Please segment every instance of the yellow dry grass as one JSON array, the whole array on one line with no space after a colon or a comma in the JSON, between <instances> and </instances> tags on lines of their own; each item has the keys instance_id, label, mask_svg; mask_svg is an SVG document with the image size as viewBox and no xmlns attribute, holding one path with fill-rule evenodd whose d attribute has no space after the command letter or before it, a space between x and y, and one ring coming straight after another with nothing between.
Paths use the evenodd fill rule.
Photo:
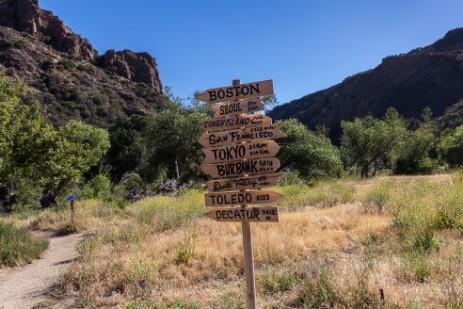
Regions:
<instances>
[{"instance_id":1,"label":"yellow dry grass","mask_svg":"<svg viewBox=\"0 0 463 309\"><path fill-rule=\"evenodd\" d=\"M346 180L322 183L315 187L291 186L276 189L288 193L287 198L281 202L280 222L252 224L259 307L264 308L316 308L323 305L332 308L379 308L379 289L384 289L386 297L385 308L458 308L459 304L463 305L463 234L459 228L449 228L445 225L458 224L463 196L460 192L461 182L458 174L420 177L380 177L363 181ZM85 307L109 307L154 308L180 300L169 308L241 308L244 291L242 237L240 223L217 223L201 216L207 210L203 205L203 191L193 191L178 197L155 197L135 204L123 210L94 202L82 203L77 219L93 234L78 247L82 258L73 264L62 283L60 291L77 299L77 304ZM43 226L51 226L66 219L51 212L41 217ZM435 231L431 239L419 238L428 235L422 225ZM430 250L417 248L427 241L431 244ZM439 219L443 212L449 212L449 218ZM436 228L436 221L444 225Z\"/></svg>"}]
</instances>

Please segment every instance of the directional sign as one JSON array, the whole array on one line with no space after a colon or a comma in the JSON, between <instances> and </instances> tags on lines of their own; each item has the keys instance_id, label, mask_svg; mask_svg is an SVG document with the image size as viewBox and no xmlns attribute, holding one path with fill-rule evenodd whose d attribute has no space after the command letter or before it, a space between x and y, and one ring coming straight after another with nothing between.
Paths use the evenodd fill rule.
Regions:
<instances>
[{"instance_id":1,"label":"directional sign","mask_svg":"<svg viewBox=\"0 0 463 309\"><path fill-rule=\"evenodd\" d=\"M262 158L258 159L252 159L239 161L235 161L211 164L201 164L201 170L205 173L215 178L243 176L247 174L251 175L260 174L267 174L276 172L280 167L280 160L273 158Z\"/></svg>"},{"instance_id":2,"label":"directional sign","mask_svg":"<svg viewBox=\"0 0 463 309\"><path fill-rule=\"evenodd\" d=\"M273 80L267 80L265 81L255 82L246 84L242 84L234 86L228 86L206 90L206 91L196 96L196 99L203 101L210 104L220 102L232 101L241 99L272 95L274 94L273 84Z\"/></svg>"},{"instance_id":3,"label":"directional sign","mask_svg":"<svg viewBox=\"0 0 463 309\"><path fill-rule=\"evenodd\" d=\"M67 197L66 201L69 202L70 202L76 199L77 197L77 195L75 194L71 194L71 195Z\"/></svg>"},{"instance_id":4,"label":"directional sign","mask_svg":"<svg viewBox=\"0 0 463 309\"><path fill-rule=\"evenodd\" d=\"M226 118L214 119L209 119L203 122L203 128L210 131L219 130L234 129L244 127L253 127L257 126L268 125L272 123L272 119L269 117L262 114L253 114L255 115L239 116Z\"/></svg>"},{"instance_id":5,"label":"directional sign","mask_svg":"<svg viewBox=\"0 0 463 309\"><path fill-rule=\"evenodd\" d=\"M283 173L276 173L272 174L269 174L254 176L225 179L213 180L207 182L208 190L210 192L217 192L239 190L250 189L254 189L271 186L276 186L279 180Z\"/></svg>"},{"instance_id":6,"label":"directional sign","mask_svg":"<svg viewBox=\"0 0 463 309\"><path fill-rule=\"evenodd\" d=\"M260 100L256 99L249 99L249 100L234 102L212 106L214 113L214 118L220 118L247 113L260 111L265 109L264 104Z\"/></svg>"},{"instance_id":7,"label":"directional sign","mask_svg":"<svg viewBox=\"0 0 463 309\"><path fill-rule=\"evenodd\" d=\"M259 190L257 191L229 192L217 193L209 193L205 194L205 205L213 207L218 206L233 205L266 204L274 202L280 199L284 195L280 193L272 190Z\"/></svg>"},{"instance_id":8,"label":"directional sign","mask_svg":"<svg viewBox=\"0 0 463 309\"><path fill-rule=\"evenodd\" d=\"M245 221L252 222L279 222L279 212L278 207L250 207L246 208L218 208L210 211L206 213L206 216L216 221L237 222Z\"/></svg>"},{"instance_id":9,"label":"directional sign","mask_svg":"<svg viewBox=\"0 0 463 309\"><path fill-rule=\"evenodd\" d=\"M284 133L280 131L281 126L277 124L273 124L271 125L260 126L241 129L229 130L225 131L208 133L206 132L201 135L199 142L204 147L212 146L216 146L229 144L242 142L247 141L252 141L266 139L274 139L287 137Z\"/></svg>"},{"instance_id":10,"label":"directional sign","mask_svg":"<svg viewBox=\"0 0 463 309\"><path fill-rule=\"evenodd\" d=\"M218 147L206 148L202 149L205 155L205 159L202 163L212 163L245 159L259 158L270 157L274 157L279 151L280 147L277 143L272 140L258 142L239 144L233 144L225 146Z\"/></svg>"}]
</instances>

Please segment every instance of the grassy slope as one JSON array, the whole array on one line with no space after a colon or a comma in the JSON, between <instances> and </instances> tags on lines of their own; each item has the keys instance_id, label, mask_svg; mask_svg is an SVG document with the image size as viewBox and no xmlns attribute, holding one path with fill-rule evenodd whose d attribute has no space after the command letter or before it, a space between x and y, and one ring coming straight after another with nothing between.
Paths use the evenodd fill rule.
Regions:
<instances>
[{"instance_id":1,"label":"grassy slope","mask_svg":"<svg viewBox=\"0 0 463 309\"><path fill-rule=\"evenodd\" d=\"M385 290L386 308L461 308L463 304L463 271L461 264L463 257L463 183L461 173L451 175L420 177L386 177L363 181L345 180L321 183L313 188L298 186L278 187L287 197L279 203L281 210L280 223L252 224L253 231L259 305L263 308L317 308L324 305L333 308L379 308L379 288ZM109 203L87 201L79 204L77 218L78 226L88 229L92 236L79 245L80 258L71 268L55 291L65 296L75 296L79 304L86 306L121 306L153 308L241 308L244 290L242 249L240 224L218 223L201 216L207 210L203 205L204 191L190 191L178 197L154 197L121 209ZM37 227L58 230L67 224L67 213L46 211L35 221Z\"/></svg>"}]
</instances>

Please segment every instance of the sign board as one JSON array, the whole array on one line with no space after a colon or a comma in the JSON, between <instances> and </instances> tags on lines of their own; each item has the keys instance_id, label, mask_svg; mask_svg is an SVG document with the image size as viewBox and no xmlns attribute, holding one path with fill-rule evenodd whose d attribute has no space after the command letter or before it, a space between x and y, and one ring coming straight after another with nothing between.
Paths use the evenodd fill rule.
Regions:
<instances>
[{"instance_id":1,"label":"sign board","mask_svg":"<svg viewBox=\"0 0 463 309\"><path fill-rule=\"evenodd\" d=\"M252 114L254 115L240 116L233 117L214 119L209 119L203 122L203 126L204 130L212 131L217 130L221 130L234 129L244 127L253 127L257 126L268 125L272 123L272 119L266 115L260 114Z\"/></svg>"},{"instance_id":2,"label":"sign board","mask_svg":"<svg viewBox=\"0 0 463 309\"><path fill-rule=\"evenodd\" d=\"M257 191L249 191L233 192L213 193L209 193L205 194L205 205L210 207L230 205L241 205L262 204L266 204L274 202L280 199L284 195L280 193L272 190L259 190Z\"/></svg>"},{"instance_id":3,"label":"sign board","mask_svg":"<svg viewBox=\"0 0 463 309\"><path fill-rule=\"evenodd\" d=\"M228 177L232 177L257 174L267 174L276 172L280 167L280 161L275 158L261 158L257 159L253 159L237 161L226 162L211 164L203 164L200 166L202 171L212 177L217 178Z\"/></svg>"},{"instance_id":4,"label":"sign board","mask_svg":"<svg viewBox=\"0 0 463 309\"><path fill-rule=\"evenodd\" d=\"M269 157L274 157L279 151L280 147L277 143L272 140L258 142L238 144L234 144L218 147L204 148L203 152L205 155L205 159L202 163L211 163L229 161L235 160L246 159Z\"/></svg>"},{"instance_id":5,"label":"sign board","mask_svg":"<svg viewBox=\"0 0 463 309\"><path fill-rule=\"evenodd\" d=\"M71 194L71 195L67 197L66 201L69 202L70 202L76 199L77 197L77 195L75 194Z\"/></svg>"},{"instance_id":6,"label":"sign board","mask_svg":"<svg viewBox=\"0 0 463 309\"><path fill-rule=\"evenodd\" d=\"M206 216L216 221L235 222L240 222L244 221L251 222L279 222L279 212L278 207L247 207L245 208L218 208L210 211L206 213Z\"/></svg>"},{"instance_id":7,"label":"sign board","mask_svg":"<svg viewBox=\"0 0 463 309\"><path fill-rule=\"evenodd\" d=\"M228 144L251 141L266 139L274 139L287 137L284 133L280 131L281 126L278 124L272 124L270 125L259 126L242 129L229 130L225 131L208 133L204 132L200 138L199 143L204 147L224 145Z\"/></svg>"},{"instance_id":8,"label":"sign board","mask_svg":"<svg viewBox=\"0 0 463 309\"><path fill-rule=\"evenodd\" d=\"M220 118L247 113L261 111L265 109L264 104L260 100L256 99L248 99L250 100L243 101L233 102L217 105L212 106L214 113L214 118Z\"/></svg>"},{"instance_id":9,"label":"sign board","mask_svg":"<svg viewBox=\"0 0 463 309\"><path fill-rule=\"evenodd\" d=\"M196 99L210 104L220 102L224 102L256 97L274 95L273 80L266 80L262 81L245 84L209 89L197 95Z\"/></svg>"},{"instance_id":10,"label":"sign board","mask_svg":"<svg viewBox=\"0 0 463 309\"><path fill-rule=\"evenodd\" d=\"M279 180L283 173L275 173L273 174L269 174L254 176L225 179L212 180L207 182L208 192L217 192L237 190L254 189L271 186L276 186Z\"/></svg>"}]
</instances>

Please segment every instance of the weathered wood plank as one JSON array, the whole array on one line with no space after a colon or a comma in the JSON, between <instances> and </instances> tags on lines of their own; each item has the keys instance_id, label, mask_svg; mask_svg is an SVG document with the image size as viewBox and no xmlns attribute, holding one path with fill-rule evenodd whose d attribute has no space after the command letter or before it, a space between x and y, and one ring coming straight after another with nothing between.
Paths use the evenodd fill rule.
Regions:
<instances>
[{"instance_id":1,"label":"weathered wood plank","mask_svg":"<svg viewBox=\"0 0 463 309\"><path fill-rule=\"evenodd\" d=\"M213 119L209 119L203 122L203 129L209 131L222 130L235 129L245 127L252 127L272 124L272 119L266 115L260 114L252 114L254 115L238 116L231 117L225 118Z\"/></svg>"},{"instance_id":2,"label":"weathered wood plank","mask_svg":"<svg viewBox=\"0 0 463 309\"><path fill-rule=\"evenodd\" d=\"M269 174L254 176L225 179L212 180L207 182L208 190L210 192L217 192L239 190L252 189L256 189L264 187L273 186L277 185L282 173L276 173L272 174Z\"/></svg>"},{"instance_id":3,"label":"weathered wood plank","mask_svg":"<svg viewBox=\"0 0 463 309\"><path fill-rule=\"evenodd\" d=\"M280 147L275 141L271 140L255 142L250 143L235 144L218 147L206 148L201 149L205 155L205 159L202 163L212 163L245 159L249 159L267 157L274 157L279 151Z\"/></svg>"},{"instance_id":4,"label":"weathered wood plank","mask_svg":"<svg viewBox=\"0 0 463 309\"><path fill-rule=\"evenodd\" d=\"M264 104L259 100L254 98L254 99L245 100L236 102L233 102L217 105L212 106L214 113L214 118L223 118L229 116L237 115L247 113L261 111L265 109Z\"/></svg>"},{"instance_id":5,"label":"weathered wood plank","mask_svg":"<svg viewBox=\"0 0 463 309\"><path fill-rule=\"evenodd\" d=\"M230 177L234 177L248 175L267 174L276 172L280 167L280 161L275 158L260 158L258 159L252 159L246 160L225 162L212 164L202 164L200 167L203 172L215 178Z\"/></svg>"},{"instance_id":6,"label":"weathered wood plank","mask_svg":"<svg viewBox=\"0 0 463 309\"><path fill-rule=\"evenodd\" d=\"M218 132L204 132L200 138L199 142L203 147L216 146L244 142L260 140L267 139L275 139L287 137L284 133L280 131L281 126L278 124L271 124L273 125L268 125L252 127L243 129L237 129Z\"/></svg>"},{"instance_id":7,"label":"weathered wood plank","mask_svg":"<svg viewBox=\"0 0 463 309\"><path fill-rule=\"evenodd\" d=\"M279 222L279 211L278 207L247 207L243 208L220 208L214 209L206 213L206 216L216 221L225 222Z\"/></svg>"},{"instance_id":8,"label":"weathered wood plank","mask_svg":"<svg viewBox=\"0 0 463 309\"><path fill-rule=\"evenodd\" d=\"M196 99L210 104L220 102L224 102L256 97L272 95L274 94L273 80L267 80L263 81L255 82L250 83L216 88L209 89L197 95Z\"/></svg>"},{"instance_id":9,"label":"weathered wood plank","mask_svg":"<svg viewBox=\"0 0 463 309\"><path fill-rule=\"evenodd\" d=\"M271 203L276 201L285 195L273 190L258 190L256 191L247 191L233 192L211 193L205 193L205 205L211 207L230 205L243 205L266 204Z\"/></svg>"}]
</instances>

